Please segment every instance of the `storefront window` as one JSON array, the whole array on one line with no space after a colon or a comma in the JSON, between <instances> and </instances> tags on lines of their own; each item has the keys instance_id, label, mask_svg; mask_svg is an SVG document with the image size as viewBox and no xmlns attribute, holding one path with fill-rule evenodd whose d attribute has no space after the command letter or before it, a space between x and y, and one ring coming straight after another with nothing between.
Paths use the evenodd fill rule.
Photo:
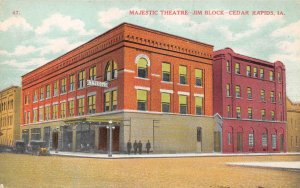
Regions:
<instances>
[{"instance_id":1,"label":"storefront window","mask_svg":"<svg viewBox=\"0 0 300 188\"><path fill-rule=\"evenodd\" d=\"M31 140L40 140L41 138L41 129L39 128L34 128L32 129L31 130Z\"/></svg>"},{"instance_id":2,"label":"storefront window","mask_svg":"<svg viewBox=\"0 0 300 188\"><path fill-rule=\"evenodd\" d=\"M94 148L95 142L95 130L94 126L85 124L81 124L77 126L76 133L76 148L81 151L86 151Z\"/></svg>"}]
</instances>

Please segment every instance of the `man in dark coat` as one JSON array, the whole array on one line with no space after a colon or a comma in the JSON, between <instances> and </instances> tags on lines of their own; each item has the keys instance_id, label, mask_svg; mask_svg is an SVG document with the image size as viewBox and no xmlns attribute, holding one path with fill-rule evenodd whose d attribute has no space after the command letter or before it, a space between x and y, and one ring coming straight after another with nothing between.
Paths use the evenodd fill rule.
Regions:
<instances>
[{"instance_id":1,"label":"man in dark coat","mask_svg":"<svg viewBox=\"0 0 300 188\"><path fill-rule=\"evenodd\" d=\"M142 154L142 143L140 139L138 144L139 154Z\"/></svg>"},{"instance_id":2,"label":"man in dark coat","mask_svg":"<svg viewBox=\"0 0 300 188\"><path fill-rule=\"evenodd\" d=\"M127 142L127 151L130 156L130 154L132 148L132 144L130 140Z\"/></svg>"},{"instance_id":3,"label":"man in dark coat","mask_svg":"<svg viewBox=\"0 0 300 188\"><path fill-rule=\"evenodd\" d=\"M133 145L134 150L134 154L137 154L138 144L136 140L135 141Z\"/></svg>"},{"instance_id":4,"label":"man in dark coat","mask_svg":"<svg viewBox=\"0 0 300 188\"><path fill-rule=\"evenodd\" d=\"M147 153L148 155L151 147L151 145L149 139L148 142L147 141L146 146Z\"/></svg>"}]
</instances>

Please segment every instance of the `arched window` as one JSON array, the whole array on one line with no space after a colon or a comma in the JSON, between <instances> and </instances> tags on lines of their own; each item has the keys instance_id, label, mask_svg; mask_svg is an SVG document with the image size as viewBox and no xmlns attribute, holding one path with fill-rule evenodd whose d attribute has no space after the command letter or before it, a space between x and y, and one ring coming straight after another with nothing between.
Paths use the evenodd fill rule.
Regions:
<instances>
[{"instance_id":1,"label":"arched window","mask_svg":"<svg viewBox=\"0 0 300 188\"><path fill-rule=\"evenodd\" d=\"M117 64L116 62L111 60L111 61L108 62L105 69L105 76L104 80L107 81L112 80L117 78Z\"/></svg>"},{"instance_id":2,"label":"arched window","mask_svg":"<svg viewBox=\"0 0 300 188\"><path fill-rule=\"evenodd\" d=\"M138 77L145 78L149 77L148 76L148 61L144 58L140 58L137 63L138 71Z\"/></svg>"}]
</instances>

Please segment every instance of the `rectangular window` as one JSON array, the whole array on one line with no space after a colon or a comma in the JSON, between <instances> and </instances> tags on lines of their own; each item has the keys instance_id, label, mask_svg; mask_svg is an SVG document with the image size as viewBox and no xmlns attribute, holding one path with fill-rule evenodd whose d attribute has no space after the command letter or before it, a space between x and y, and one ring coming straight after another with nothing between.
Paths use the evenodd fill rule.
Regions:
<instances>
[{"instance_id":1,"label":"rectangular window","mask_svg":"<svg viewBox=\"0 0 300 188\"><path fill-rule=\"evenodd\" d=\"M231 117L231 108L229 104L227 107L227 116L230 117Z\"/></svg>"},{"instance_id":2,"label":"rectangular window","mask_svg":"<svg viewBox=\"0 0 300 188\"><path fill-rule=\"evenodd\" d=\"M37 95L38 91L36 90L34 91L33 102L37 102L38 98L37 100L38 96L37 97L38 93Z\"/></svg>"},{"instance_id":3,"label":"rectangular window","mask_svg":"<svg viewBox=\"0 0 300 188\"><path fill-rule=\"evenodd\" d=\"M79 89L84 87L85 85L85 71L83 70L84 71L80 71L78 75L78 87Z\"/></svg>"},{"instance_id":4,"label":"rectangular window","mask_svg":"<svg viewBox=\"0 0 300 188\"><path fill-rule=\"evenodd\" d=\"M269 72L269 77L270 81L274 81L274 72L272 71Z\"/></svg>"},{"instance_id":5,"label":"rectangular window","mask_svg":"<svg viewBox=\"0 0 300 188\"><path fill-rule=\"evenodd\" d=\"M52 118L53 119L57 119L58 117L58 104L54 104L56 105L53 105Z\"/></svg>"},{"instance_id":6,"label":"rectangular window","mask_svg":"<svg viewBox=\"0 0 300 188\"><path fill-rule=\"evenodd\" d=\"M231 139L232 135L231 137L231 132L228 132L227 137L228 145L231 145L232 141L232 137Z\"/></svg>"},{"instance_id":7,"label":"rectangular window","mask_svg":"<svg viewBox=\"0 0 300 188\"><path fill-rule=\"evenodd\" d=\"M258 76L257 72L257 68L255 68L257 67L253 68L253 77L257 78Z\"/></svg>"},{"instance_id":8,"label":"rectangular window","mask_svg":"<svg viewBox=\"0 0 300 188\"><path fill-rule=\"evenodd\" d=\"M231 96L230 91L230 84L226 84L226 96L229 97Z\"/></svg>"},{"instance_id":9,"label":"rectangular window","mask_svg":"<svg viewBox=\"0 0 300 188\"><path fill-rule=\"evenodd\" d=\"M249 86L247 89L247 93L248 99L252 99L252 90Z\"/></svg>"},{"instance_id":10,"label":"rectangular window","mask_svg":"<svg viewBox=\"0 0 300 188\"><path fill-rule=\"evenodd\" d=\"M282 102L281 91L280 93L279 91L278 96L278 100L281 105Z\"/></svg>"},{"instance_id":11,"label":"rectangular window","mask_svg":"<svg viewBox=\"0 0 300 188\"><path fill-rule=\"evenodd\" d=\"M271 120L274 121L275 121L275 112L273 111L271 111Z\"/></svg>"},{"instance_id":12,"label":"rectangular window","mask_svg":"<svg viewBox=\"0 0 300 188\"><path fill-rule=\"evenodd\" d=\"M251 66L247 66L246 69L246 73L248 77L251 77Z\"/></svg>"},{"instance_id":13,"label":"rectangular window","mask_svg":"<svg viewBox=\"0 0 300 188\"><path fill-rule=\"evenodd\" d=\"M201 97L195 97L195 101L196 113L198 115L203 115L204 114L203 111L203 98Z\"/></svg>"},{"instance_id":14,"label":"rectangular window","mask_svg":"<svg viewBox=\"0 0 300 188\"><path fill-rule=\"evenodd\" d=\"M272 134L272 149L276 149L277 147L277 138L276 134Z\"/></svg>"},{"instance_id":15,"label":"rectangular window","mask_svg":"<svg viewBox=\"0 0 300 188\"><path fill-rule=\"evenodd\" d=\"M171 65L168 63L162 63L162 80L168 82L172 81L171 80Z\"/></svg>"},{"instance_id":16,"label":"rectangular window","mask_svg":"<svg viewBox=\"0 0 300 188\"><path fill-rule=\"evenodd\" d=\"M148 76L148 61L144 58L140 58L138 61L137 65L138 67L138 77L143 78L147 78Z\"/></svg>"},{"instance_id":17,"label":"rectangular window","mask_svg":"<svg viewBox=\"0 0 300 188\"><path fill-rule=\"evenodd\" d=\"M263 133L262 136L262 145L263 147L267 147L267 133Z\"/></svg>"},{"instance_id":18,"label":"rectangular window","mask_svg":"<svg viewBox=\"0 0 300 188\"><path fill-rule=\"evenodd\" d=\"M261 68L260 71L260 79L264 79L264 69Z\"/></svg>"},{"instance_id":19,"label":"rectangular window","mask_svg":"<svg viewBox=\"0 0 300 188\"><path fill-rule=\"evenodd\" d=\"M278 75L278 82L280 83L282 81L281 77L281 73L279 71L277 75Z\"/></svg>"},{"instance_id":20,"label":"rectangular window","mask_svg":"<svg viewBox=\"0 0 300 188\"><path fill-rule=\"evenodd\" d=\"M180 114L187 114L187 96L183 95L179 95L179 104Z\"/></svg>"},{"instance_id":21,"label":"rectangular window","mask_svg":"<svg viewBox=\"0 0 300 188\"><path fill-rule=\"evenodd\" d=\"M31 130L31 140L40 140L41 138L41 129L39 128L34 128L32 129Z\"/></svg>"},{"instance_id":22,"label":"rectangular window","mask_svg":"<svg viewBox=\"0 0 300 188\"><path fill-rule=\"evenodd\" d=\"M265 109L261 110L261 119L264 120L265 120L266 116L265 118L265 110L263 110Z\"/></svg>"},{"instance_id":23,"label":"rectangular window","mask_svg":"<svg viewBox=\"0 0 300 188\"><path fill-rule=\"evenodd\" d=\"M145 90L137 90L137 104L138 110L146 111L147 109L147 100L148 96L147 98L148 92Z\"/></svg>"},{"instance_id":24,"label":"rectangular window","mask_svg":"<svg viewBox=\"0 0 300 188\"><path fill-rule=\"evenodd\" d=\"M253 147L254 145L254 134L252 132L248 134L248 141L249 147Z\"/></svg>"},{"instance_id":25,"label":"rectangular window","mask_svg":"<svg viewBox=\"0 0 300 188\"><path fill-rule=\"evenodd\" d=\"M75 75L70 75L70 91L74 91L75 89Z\"/></svg>"},{"instance_id":26,"label":"rectangular window","mask_svg":"<svg viewBox=\"0 0 300 188\"><path fill-rule=\"evenodd\" d=\"M265 100L265 90L261 90L260 98L263 103Z\"/></svg>"},{"instance_id":27,"label":"rectangular window","mask_svg":"<svg viewBox=\"0 0 300 188\"><path fill-rule=\"evenodd\" d=\"M53 96L57 96L58 94L58 81L55 81L54 84L54 91Z\"/></svg>"},{"instance_id":28,"label":"rectangular window","mask_svg":"<svg viewBox=\"0 0 300 188\"><path fill-rule=\"evenodd\" d=\"M170 112L170 102L171 98L169 93L161 93L161 104L162 112Z\"/></svg>"},{"instance_id":29,"label":"rectangular window","mask_svg":"<svg viewBox=\"0 0 300 188\"><path fill-rule=\"evenodd\" d=\"M241 96L240 90L240 86L235 86L236 98L240 98Z\"/></svg>"},{"instance_id":30,"label":"rectangular window","mask_svg":"<svg viewBox=\"0 0 300 188\"><path fill-rule=\"evenodd\" d=\"M39 108L39 121L44 121L44 108L42 107L43 108Z\"/></svg>"},{"instance_id":31,"label":"rectangular window","mask_svg":"<svg viewBox=\"0 0 300 188\"><path fill-rule=\"evenodd\" d=\"M60 112L61 118L66 118L66 102L63 102L59 105L61 105L61 114Z\"/></svg>"},{"instance_id":32,"label":"rectangular window","mask_svg":"<svg viewBox=\"0 0 300 188\"><path fill-rule=\"evenodd\" d=\"M60 93L66 93L66 78L63 78L61 81L61 88Z\"/></svg>"},{"instance_id":33,"label":"rectangular window","mask_svg":"<svg viewBox=\"0 0 300 188\"><path fill-rule=\"evenodd\" d=\"M240 65L241 64L237 63L235 65L235 72L236 74L240 74Z\"/></svg>"},{"instance_id":34,"label":"rectangular window","mask_svg":"<svg viewBox=\"0 0 300 188\"><path fill-rule=\"evenodd\" d=\"M74 100L70 100L69 103L69 116L74 116L75 112L74 114Z\"/></svg>"},{"instance_id":35,"label":"rectangular window","mask_svg":"<svg viewBox=\"0 0 300 188\"><path fill-rule=\"evenodd\" d=\"M78 102L78 114L79 116L84 115L84 98L81 98L77 100Z\"/></svg>"},{"instance_id":36,"label":"rectangular window","mask_svg":"<svg viewBox=\"0 0 300 188\"><path fill-rule=\"evenodd\" d=\"M236 115L237 119L239 119L241 118L241 108L240 107L236 107L236 113L237 117Z\"/></svg>"},{"instance_id":37,"label":"rectangular window","mask_svg":"<svg viewBox=\"0 0 300 188\"><path fill-rule=\"evenodd\" d=\"M105 98L105 111L110 111L111 109L111 93L109 92L107 92L104 94Z\"/></svg>"},{"instance_id":38,"label":"rectangular window","mask_svg":"<svg viewBox=\"0 0 300 188\"><path fill-rule=\"evenodd\" d=\"M199 69L195 69L195 78L196 86L203 86L203 70Z\"/></svg>"},{"instance_id":39,"label":"rectangular window","mask_svg":"<svg viewBox=\"0 0 300 188\"><path fill-rule=\"evenodd\" d=\"M252 108L248 108L248 119L252 119Z\"/></svg>"},{"instance_id":40,"label":"rectangular window","mask_svg":"<svg viewBox=\"0 0 300 188\"><path fill-rule=\"evenodd\" d=\"M226 68L227 72L231 72L231 68L230 63L228 60L226 63Z\"/></svg>"},{"instance_id":41,"label":"rectangular window","mask_svg":"<svg viewBox=\"0 0 300 188\"><path fill-rule=\"evenodd\" d=\"M96 97L94 94L93 96L89 96L88 99L88 110L89 114L94 114L96 111L96 104L95 106L96 101Z\"/></svg>"},{"instance_id":42,"label":"rectangular window","mask_svg":"<svg viewBox=\"0 0 300 188\"><path fill-rule=\"evenodd\" d=\"M47 85L46 88L46 99L49 99L50 98L51 88L50 90L50 85Z\"/></svg>"},{"instance_id":43,"label":"rectangular window","mask_svg":"<svg viewBox=\"0 0 300 188\"><path fill-rule=\"evenodd\" d=\"M197 127L197 142L202 142L202 128L201 127Z\"/></svg>"},{"instance_id":44,"label":"rectangular window","mask_svg":"<svg viewBox=\"0 0 300 188\"><path fill-rule=\"evenodd\" d=\"M33 112L33 123L36 123L37 121L37 109L34 109Z\"/></svg>"},{"instance_id":45,"label":"rectangular window","mask_svg":"<svg viewBox=\"0 0 300 188\"><path fill-rule=\"evenodd\" d=\"M45 120L47 121L51 119L50 116L50 106L46 106L45 109Z\"/></svg>"},{"instance_id":46,"label":"rectangular window","mask_svg":"<svg viewBox=\"0 0 300 188\"><path fill-rule=\"evenodd\" d=\"M89 79L92 80L96 80L96 66L94 66L90 68L89 71Z\"/></svg>"},{"instance_id":47,"label":"rectangular window","mask_svg":"<svg viewBox=\"0 0 300 188\"><path fill-rule=\"evenodd\" d=\"M112 108L113 112L115 110L117 110L117 90L113 90L115 91L112 91Z\"/></svg>"},{"instance_id":48,"label":"rectangular window","mask_svg":"<svg viewBox=\"0 0 300 188\"><path fill-rule=\"evenodd\" d=\"M44 98L44 87L41 87L40 90L40 100L43 100Z\"/></svg>"},{"instance_id":49,"label":"rectangular window","mask_svg":"<svg viewBox=\"0 0 300 188\"><path fill-rule=\"evenodd\" d=\"M187 67L185 66L179 66L179 72L180 80L180 84L187 84Z\"/></svg>"},{"instance_id":50,"label":"rectangular window","mask_svg":"<svg viewBox=\"0 0 300 188\"><path fill-rule=\"evenodd\" d=\"M274 91L271 91L270 94L270 99L273 104L275 101Z\"/></svg>"}]
</instances>

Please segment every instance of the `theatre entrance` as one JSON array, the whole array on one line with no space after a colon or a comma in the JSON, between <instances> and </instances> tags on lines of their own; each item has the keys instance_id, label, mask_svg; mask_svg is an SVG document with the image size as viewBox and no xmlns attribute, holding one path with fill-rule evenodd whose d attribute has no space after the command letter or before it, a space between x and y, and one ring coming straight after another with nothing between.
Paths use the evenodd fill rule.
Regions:
<instances>
[{"instance_id":1,"label":"theatre entrance","mask_svg":"<svg viewBox=\"0 0 300 188\"><path fill-rule=\"evenodd\" d=\"M98 146L99 151L106 152L108 151L109 145L109 129L108 129L105 127L100 127L99 130L99 148ZM119 126L115 126L115 129L113 129L112 134L113 134L112 143L112 151L117 152L119 151L119 140L120 128Z\"/></svg>"}]
</instances>

